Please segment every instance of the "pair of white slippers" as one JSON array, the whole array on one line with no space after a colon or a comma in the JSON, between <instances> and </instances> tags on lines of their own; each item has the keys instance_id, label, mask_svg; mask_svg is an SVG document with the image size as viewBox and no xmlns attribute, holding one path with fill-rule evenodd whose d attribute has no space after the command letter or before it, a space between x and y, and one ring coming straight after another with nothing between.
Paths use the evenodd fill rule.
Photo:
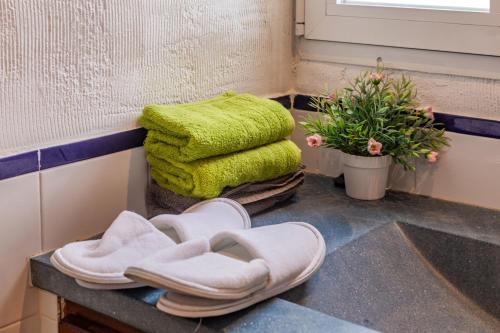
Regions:
<instances>
[{"instance_id":1,"label":"pair of white slippers","mask_svg":"<svg viewBox=\"0 0 500 333\"><path fill-rule=\"evenodd\" d=\"M317 229L307 223L291 222L250 229L251 223L249 215L239 203L229 199L214 199L198 203L179 215L166 214L157 216L148 221L135 213L125 211L120 214L100 239L70 243L55 251L51 258L52 264L60 271L74 278L82 286L95 289L122 289L148 285L169 290L158 300L157 307L166 313L186 317L208 317L226 314L239 310L288 290L308 280L320 267L324 260L326 249L323 238Z\"/></svg>"}]
</instances>

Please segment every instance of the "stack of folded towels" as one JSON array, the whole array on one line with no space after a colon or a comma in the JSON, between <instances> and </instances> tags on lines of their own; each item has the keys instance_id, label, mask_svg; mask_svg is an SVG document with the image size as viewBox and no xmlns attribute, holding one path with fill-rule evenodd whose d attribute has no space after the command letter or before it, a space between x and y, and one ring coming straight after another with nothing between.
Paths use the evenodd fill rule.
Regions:
<instances>
[{"instance_id":1,"label":"stack of folded towels","mask_svg":"<svg viewBox=\"0 0 500 333\"><path fill-rule=\"evenodd\" d=\"M200 102L180 105L150 105L145 108L139 123L149 131L144 145L154 182L150 188L149 198L154 200L153 206L161 207L160 211L150 211L150 216L162 212L178 213L200 200L218 197L229 197L246 206L250 213L256 213L292 196L303 181L304 176L300 168L300 151L294 143L284 138L292 133L294 126L294 121L289 111L276 101L261 98L248 94L226 93L212 99Z\"/></svg>"}]
</instances>

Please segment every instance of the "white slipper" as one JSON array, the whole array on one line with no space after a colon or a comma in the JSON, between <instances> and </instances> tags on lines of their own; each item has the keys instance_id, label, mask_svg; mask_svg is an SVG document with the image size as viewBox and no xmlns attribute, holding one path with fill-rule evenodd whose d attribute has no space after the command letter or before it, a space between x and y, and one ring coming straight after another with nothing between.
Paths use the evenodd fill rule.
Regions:
<instances>
[{"instance_id":1,"label":"white slipper","mask_svg":"<svg viewBox=\"0 0 500 333\"><path fill-rule=\"evenodd\" d=\"M288 290L306 281L318 270L324 260L326 249L324 240L318 230L309 224L297 222L291 222L245 230L224 231L215 235L210 241L187 242L183 244L186 259L179 259L179 247L163 250L126 269L125 275L133 280L169 290L167 294L161 297L157 304L159 309L170 314L186 317L205 317L225 314L236 311Z\"/></svg>"},{"instance_id":2,"label":"white slipper","mask_svg":"<svg viewBox=\"0 0 500 333\"><path fill-rule=\"evenodd\" d=\"M87 288L100 289L118 289L139 287L144 285L126 278L123 274L127 267L163 249L170 248L178 243L202 237L210 237L221 230L242 229L247 229L251 227L250 217L244 208L238 203L232 200L223 198L218 198L201 202L189 208L180 215L165 214L154 217L149 221L137 214L127 211L122 212L105 232L101 239L82 241L70 243L55 251L51 257L51 262L58 270L76 279L78 284Z\"/></svg>"}]
</instances>

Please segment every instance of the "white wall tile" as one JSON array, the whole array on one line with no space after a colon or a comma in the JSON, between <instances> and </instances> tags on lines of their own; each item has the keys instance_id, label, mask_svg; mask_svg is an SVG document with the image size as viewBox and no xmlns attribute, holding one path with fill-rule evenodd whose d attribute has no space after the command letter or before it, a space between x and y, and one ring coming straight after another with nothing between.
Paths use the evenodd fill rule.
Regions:
<instances>
[{"instance_id":1,"label":"white wall tile","mask_svg":"<svg viewBox=\"0 0 500 333\"><path fill-rule=\"evenodd\" d=\"M390 170L389 187L393 190L419 194L441 199L496 209L500 209L500 177L496 176L500 174L500 140L460 134L450 132L446 133L451 139L451 147L444 149L437 164L430 164L423 158L416 161L416 172L406 171L399 165L392 165ZM292 140L302 149L302 159L308 171L336 177L342 173L342 161L340 152L327 148L314 149L307 146L304 132L299 124L292 136ZM297 123L307 116L318 117L319 113L297 110L292 110L292 114Z\"/></svg>"},{"instance_id":2,"label":"white wall tile","mask_svg":"<svg viewBox=\"0 0 500 333\"><path fill-rule=\"evenodd\" d=\"M416 193L442 199L475 205L496 209L500 209L500 140L448 132L447 135L452 139L451 146L440 154L438 162L430 165L425 159L418 160L417 171L417 182Z\"/></svg>"},{"instance_id":3,"label":"white wall tile","mask_svg":"<svg viewBox=\"0 0 500 333\"><path fill-rule=\"evenodd\" d=\"M139 147L130 150L130 167L128 179L129 179L128 186L127 205L127 209L135 212L143 216L147 216L146 207L146 202L145 200L148 181L148 165L145 156L144 147Z\"/></svg>"},{"instance_id":4,"label":"white wall tile","mask_svg":"<svg viewBox=\"0 0 500 333\"><path fill-rule=\"evenodd\" d=\"M35 288L28 286L28 257L41 251L40 219L39 176L38 172L24 175L0 181L0 214L1 218L0 233L0 327L10 324L33 315L37 313L37 292Z\"/></svg>"},{"instance_id":5,"label":"white wall tile","mask_svg":"<svg viewBox=\"0 0 500 333\"><path fill-rule=\"evenodd\" d=\"M319 148L318 157L318 169L319 173L331 177L336 177L340 176L343 172L343 164L342 153L340 150L328 148L322 148ZM312 149L312 148L306 147Z\"/></svg>"},{"instance_id":6,"label":"white wall tile","mask_svg":"<svg viewBox=\"0 0 500 333\"><path fill-rule=\"evenodd\" d=\"M40 316L40 333L57 333L58 331L58 321L52 319L44 316Z\"/></svg>"},{"instance_id":7,"label":"white wall tile","mask_svg":"<svg viewBox=\"0 0 500 333\"><path fill-rule=\"evenodd\" d=\"M38 315L35 315L9 325L0 328L0 333L36 333L40 332L40 319Z\"/></svg>"},{"instance_id":8,"label":"white wall tile","mask_svg":"<svg viewBox=\"0 0 500 333\"><path fill-rule=\"evenodd\" d=\"M44 251L61 246L68 242L87 238L104 231L122 210L127 209L127 203L131 158L131 151L129 150L41 171L42 237L42 246Z\"/></svg>"},{"instance_id":9,"label":"white wall tile","mask_svg":"<svg viewBox=\"0 0 500 333\"><path fill-rule=\"evenodd\" d=\"M58 299L57 295L51 293L44 290L38 289L38 300L39 314L54 320L58 320Z\"/></svg>"},{"instance_id":10,"label":"white wall tile","mask_svg":"<svg viewBox=\"0 0 500 333\"><path fill-rule=\"evenodd\" d=\"M307 145L305 132L299 122L304 120L306 117L310 116L314 118L318 116L318 113L314 112L309 112L295 109L291 111L296 123L295 129L291 137L291 140L296 143L298 147L302 150L302 162L306 167L306 171L315 173L319 172L319 165L320 157L322 153L319 149L312 148Z\"/></svg>"},{"instance_id":11,"label":"white wall tile","mask_svg":"<svg viewBox=\"0 0 500 333\"><path fill-rule=\"evenodd\" d=\"M411 193L416 191L416 171L405 171L403 167L393 162L390 168L389 175L389 188L396 191L409 192Z\"/></svg>"}]
</instances>

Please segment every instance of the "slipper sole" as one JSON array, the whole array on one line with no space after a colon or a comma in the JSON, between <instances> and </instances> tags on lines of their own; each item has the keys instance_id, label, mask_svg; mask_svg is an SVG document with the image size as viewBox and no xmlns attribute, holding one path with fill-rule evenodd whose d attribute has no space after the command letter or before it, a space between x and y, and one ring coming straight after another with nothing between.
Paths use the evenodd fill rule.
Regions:
<instances>
[{"instance_id":1,"label":"slipper sole","mask_svg":"<svg viewBox=\"0 0 500 333\"><path fill-rule=\"evenodd\" d=\"M137 282L127 283L93 283L89 282L79 279L75 279L76 283L80 286L88 289L101 290L110 290L129 289L138 288L146 286L145 284Z\"/></svg>"},{"instance_id":2,"label":"slipper sole","mask_svg":"<svg viewBox=\"0 0 500 333\"><path fill-rule=\"evenodd\" d=\"M51 262L53 266L65 274L74 278L82 280L93 283L102 284L106 283L121 284L133 283L133 281L117 273L107 275L99 274L101 276L96 276L96 274L92 272L86 272L81 270L81 268L76 267L66 262L62 256L56 251L50 258L50 262Z\"/></svg>"},{"instance_id":3,"label":"slipper sole","mask_svg":"<svg viewBox=\"0 0 500 333\"><path fill-rule=\"evenodd\" d=\"M166 289L165 281L168 281L169 287L176 290L176 292L196 296L192 289L186 288L185 284L179 283L176 281L154 273L136 268L129 268L124 275L135 281L140 282L146 285L161 289ZM233 299L239 299L248 296L248 295L264 288L267 284L267 280L259 284L258 284L251 288L247 288L239 290L235 289L218 289L218 292L209 293L211 299L216 299L227 300L229 296Z\"/></svg>"}]
</instances>

